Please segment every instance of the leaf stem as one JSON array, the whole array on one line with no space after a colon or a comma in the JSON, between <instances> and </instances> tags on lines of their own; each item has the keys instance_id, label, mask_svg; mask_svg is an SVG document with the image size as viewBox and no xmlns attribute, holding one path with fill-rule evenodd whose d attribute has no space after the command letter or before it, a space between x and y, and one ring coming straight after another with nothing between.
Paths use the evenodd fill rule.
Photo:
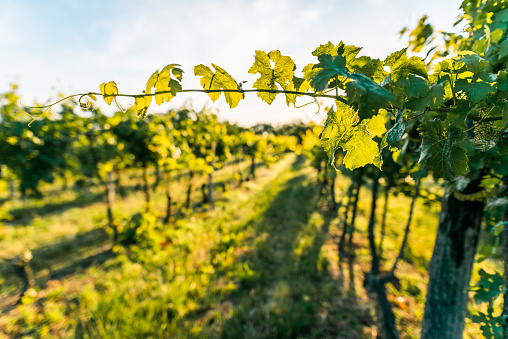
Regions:
<instances>
[{"instance_id":1,"label":"leaf stem","mask_svg":"<svg viewBox=\"0 0 508 339\"><path fill-rule=\"evenodd\" d=\"M406 120L408 120L408 121L416 118L426 113L426 111L421 112L423 113L417 114L417 115L412 117Z\"/></svg>"},{"instance_id":2,"label":"leaf stem","mask_svg":"<svg viewBox=\"0 0 508 339\"><path fill-rule=\"evenodd\" d=\"M216 90L194 89L187 89L176 92L179 93L188 93L192 92L205 93L243 93L250 92L257 93L261 92L270 93L277 93L292 94L302 96L308 96L314 98L330 98L341 102L347 104L347 101L339 96L329 95L317 93L293 91L282 90L250 89L220 89ZM36 120L46 113L47 110L53 106L61 102L74 97L79 97L81 98L87 95L105 96L101 93L97 92L87 92L78 94L70 95L48 105L31 107L29 106L22 106L29 109L38 109L47 108L41 115L33 120ZM161 94L175 94L171 91L158 91L160 92L136 94L124 94L120 93L107 95L115 98L120 97L128 97L132 98L152 96L152 97Z\"/></svg>"}]
</instances>

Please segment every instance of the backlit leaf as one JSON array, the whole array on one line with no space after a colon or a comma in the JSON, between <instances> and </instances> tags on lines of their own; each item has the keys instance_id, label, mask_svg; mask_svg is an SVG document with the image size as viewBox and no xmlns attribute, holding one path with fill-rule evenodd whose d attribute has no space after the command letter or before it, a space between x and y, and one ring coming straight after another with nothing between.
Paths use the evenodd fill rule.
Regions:
<instances>
[{"instance_id":1,"label":"backlit leaf","mask_svg":"<svg viewBox=\"0 0 508 339\"><path fill-rule=\"evenodd\" d=\"M359 121L357 113L347 105L341 102L336 102L336 111L332 108L328 113L324 128L320 136L323 146L329 157L329 164L335 163L335 154L340 147L346 152L344 159L344 165L350 170L370 164L374 164L381 166L381 160L376 158L380 157L378 144L372 140L375 135L369 131L371 130L377 133L382 131L384 127L384 118L366 119Z\"/></svg>"},{"instance_id":2,"label":"backlit leaf","mask_svg":"<svg viewBox=\"0 0 508 339\"><path fill-rule=\"evenodd\" d=\"M383 62L385 66L387 66L391 67L400 59L405 59L407 58L406 55L407 48L405 48L401 50L393 53L388 56L387 57Z\"/></svg>"},{"instance_id":3,"label":"backlit leaf","mask_svg":"<svg viewBox=\"0 0 508 339\"><path fill-rule=\"evenodd\" d=\"M265 92L257 92L257 94L261 99L271 105L277 94L277 92L266 92L267 91L278 91L277 83L283 90L290 91L294 91L293 78L296 67L292 59L288 56L284 56L277 50L267 53L256 49L254 63L251 67L248 72L252 74L260 73L260 77L254 82L253 87L257 89L265 90ZM286 95L286 102L289 107L289 103L294 103L295 97L294 95Z\"/></svg>"},{"instance_id":4,"label":"backlit leaf","mask_svg":"<svg viewBox=\"0 0 508 339\"><path fill-rule=\"evenodd\" d=\"M462 51L464 52L460 52L458 57L454 58L454 60L462 62L466 65L467 69L474 73L476 75L478 74L484 69L488 66L489 62L475 53L470 51Z\"/></svg>"},{"instance_id":5,"label":"backlit leaf","mask_svg":"<svg viewBox=\"0 0 508 339\"><path fill-rule=\"evenodd\" d=\"M118 89L116 83L113 81L111 81L107 83L102 83L100 86L100 90L103 96L104 101L109 105L110 105L114 98L114 95L118 94Z\"/></svg>"},{"instance_id":6,"label":"backlit leaf","mask_svg":"<svg viewBox=\"0 0 508 339\"><path fill-rule=\"evenodd\" d=\"M194 74L201 77L200 82L204 90L240 90L238 83L222 68L214 64L212 64L216 72L214 74L210 68L201 64L194 67ZM224 92L225 99L231 109L237 106L240 100L244 98L244 94L240 92ZM221 92L209 92L208 95L214 103L220 96Z\"/></svg>"},{"instance_id":7,"label":"backlit leaf","mask_svg":"<svg viewBox=\"0 0 508 339\"><path fill-rule=\"evenodd\" d=\"M410 74L415 74L420 76L426 79L428 78L426 65L424 63L421 58L415 56L410 58L406 59L402 57L397 60L391 67L391 71L390 75L392 81L398 81L404 78Z\"/></svg>"}]
</instances>

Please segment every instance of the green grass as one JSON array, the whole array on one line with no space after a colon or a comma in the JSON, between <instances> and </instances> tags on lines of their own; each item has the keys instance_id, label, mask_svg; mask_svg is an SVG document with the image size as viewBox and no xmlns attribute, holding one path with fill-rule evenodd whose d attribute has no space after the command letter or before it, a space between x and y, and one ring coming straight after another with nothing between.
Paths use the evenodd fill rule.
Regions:
<instances>
[{"instance_id":1,"label":"green grass","mask_svg":"<svg viewBox=\"0 0 508 339\"><path fill-rule=\"evenodd\" d=\"M162 190L153 196L155 215L142 213L144 206L143 194L134 192L117 204L116 215L126 214L124 228L133 230L130 238L125 235L121 238L135 242L112 248L109 235L105 231L105 207L103 202L94 202L41 214L22 225L10 225L2 243L0 256L15 256L28 247L34 252L33 266L40 290L33 297L25 296L23 305L12 307L19 284L4 263L0 301L0 338L7 337L128 338L373 338L378 331L375 305L367 296L362 286L364 273L371 267L367 248L366 229L371 200L370 191L364 188L360 198L355 241L356 258L339 261L337 246L341 232L338 216L326 210L326 204L319 195L316 175L303 158L289 155L269 168L259 168L256 180L217 195L214 209L204 206L191 213L176 217L173 225L161 226L157 213L163 212L165 202ZM402 284L398 288L388 285L402 338L417 338L423 313L428 266L436 233L439 204L425 205L419 200L416 207L407 251L396 273ZM407 217L410 198L390 197L385 244L384 269L390 268L400 245ZM182 203L186 179L179 178L173 185L174 198ZM344 203L349 180L340 177L337 186L338 199ZM477 325L466 324L466 337L478 338ZM231 166L217 173L217 180L227 180ZM382 200L380 196L377 214L380 221ZM340 207L338 215L342 216L344 207Z\"/></svg>"}]
</instances>

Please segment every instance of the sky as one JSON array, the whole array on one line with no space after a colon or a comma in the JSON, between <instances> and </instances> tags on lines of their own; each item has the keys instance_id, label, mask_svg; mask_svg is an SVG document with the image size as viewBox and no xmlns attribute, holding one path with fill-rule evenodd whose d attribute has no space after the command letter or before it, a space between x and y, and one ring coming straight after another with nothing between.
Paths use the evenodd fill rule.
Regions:
<instances>
[{"instance_id":1,"label":"sky","mask_svg":"<svg viewBox=\"0 0 508 339\"><path fill-rule=\"evenodd\" d=\"M69 94L99 91L99 84L115 80L121 93L139 94L152 73L170 63L181 64L184 71L183 88L200 88L199 79L193 75L193 67L198 64L210 65L214 63L223 68L237 81L247 81L242 88L250 88L257 77L247 73L254 60L255 50L271 51L280 50L282 54L291 56L297 65L296 75L300 75L304 66L317 60L310 54L317 47L330 41L337 45L340 41L363 48L359 54L382 59L405 46L408 40L399 38L398 32L405 26L413 27L425 13L435 27L446 31L455 30L453 24L460 13L458 0L236 0L142 0L93 0L89 1L67 0L0 0L0 93L8 91L12 83L18 84L22 104L45 103L55 100L59 93ZM170 102L155 109L161 112L190 105L199 110L205 105L222 119L248 126L260 122L278 124L299 120L320 122L325 119L324 111L318 114L316 104L297 109L287 107L283 95L279 95L271 107L251 93L234 109L230 109L222 97L213 104L205 94L180 94ZM98 106L107 114L115 111L103 103ZM122 105L129 107L133 100L121 100ZM302 98L298 104L309 102Z\"/></svg>"}]
</instances>

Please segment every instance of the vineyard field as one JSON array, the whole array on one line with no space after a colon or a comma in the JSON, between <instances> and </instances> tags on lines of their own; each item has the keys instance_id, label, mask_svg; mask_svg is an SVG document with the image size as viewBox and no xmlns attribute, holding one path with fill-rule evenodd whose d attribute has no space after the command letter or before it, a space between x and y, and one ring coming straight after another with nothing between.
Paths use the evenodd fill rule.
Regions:
<instances>
[{"instance_id":1,"label":"vineyard field","mask_svg":"<svg viewBox=\"0 0 508 339\"><path fill-rule=\"evenodd\" d=\"M0 328L4 336L27 334L44 337L199 337L260 338L305 336L319 338L371 338L378 330L371 303L361 283L369 265L366 234L370 192L364 191L359 202L357 256L341 261L336 247L340 236L340 218L329 211L316 183L316 174L302 156L289 154L270 168L261 168L256 181L222 194L213 210L202 207L176 221L173 227L166 227L147 237L168 239L163 246L115 248L105 230L104 202L83 202L82 206L65 207L35 216L5 225L2 257L21 255L23 249L30 248L34 256L32 263L38 292L34 299L14 309L12 304L20 283L6 261L2 262L2 314ZM438 204L417 207L409 247L400 268L400 287L390 289L403 338L417 337L422 312L427 277L425 272L431 255L439 208ZM393 261L403 233L400 227L407 215L408 197L392 197L388 213L386 251L386 262ZM142 213L143 195L133 191L118 204L119 209ZM340 206L345 204L349 179L339 177L336 188ZM163 212L163 195L154 195L154 210ZM49 194L39 203L43 212L45 204L55 204L55 197ZM479 330L470 324L465 330L472 339ZM182 200L185 189L176 187L175 196Z\"/></svg>"}]
</instances>

